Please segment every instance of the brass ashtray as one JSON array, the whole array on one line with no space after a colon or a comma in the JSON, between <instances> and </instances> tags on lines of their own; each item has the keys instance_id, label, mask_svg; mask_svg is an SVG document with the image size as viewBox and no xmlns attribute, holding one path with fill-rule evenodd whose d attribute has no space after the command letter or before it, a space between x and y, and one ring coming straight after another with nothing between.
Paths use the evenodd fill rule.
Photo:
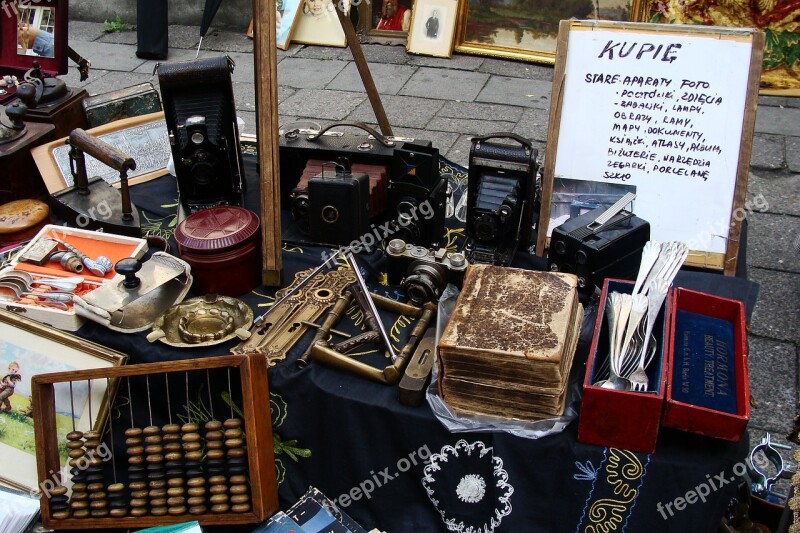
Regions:
<instances>
[{"instance_id":1,"label":"brass ashtray","mask_svg":"<svg viewBox=\"0 0 800 533\"><path fill-rule=\"evenodd\" d=\"M155 321L152 332L147 335L147 341L152 342L159 340L173 347L191 347L215 345L236 337L242 340L249 338L250 334L249 330L254 318L252 310L242 301L232 297L217 295L207 295L188 300L171 307Z\"/></svg>"}]
</instances>

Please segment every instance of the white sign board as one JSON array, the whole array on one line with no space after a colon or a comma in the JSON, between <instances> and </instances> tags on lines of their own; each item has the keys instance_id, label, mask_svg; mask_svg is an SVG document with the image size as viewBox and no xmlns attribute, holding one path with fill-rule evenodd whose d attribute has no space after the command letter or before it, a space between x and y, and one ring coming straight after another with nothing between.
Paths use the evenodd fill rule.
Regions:
<instances>
[{"instance_id":1,"label":"white sign board","mask_svg":"<svg viewBox=\"0 0 800 533\"><path fill-rule=\"evenodd\" d=\"M563 221L595 205L609 205L631 190L637 194L633 212L650 223L653 240L682 240L693 250L725 255L729 243L732 214L740 170L743 136L752 117L745 115L752 82L753 31L690 27L673 25L625 24L619 27L573 22L566 36L566 50L560 94L551 111L551 129L556 138L549 136L545 180L549 182L548 169L552 172L553 185L547 235ZM746 150L749 163L750 141ZM559 121L553 129L554 116ZM751 122L748 140L752 138Z\"/></svg>"}]
</instances>

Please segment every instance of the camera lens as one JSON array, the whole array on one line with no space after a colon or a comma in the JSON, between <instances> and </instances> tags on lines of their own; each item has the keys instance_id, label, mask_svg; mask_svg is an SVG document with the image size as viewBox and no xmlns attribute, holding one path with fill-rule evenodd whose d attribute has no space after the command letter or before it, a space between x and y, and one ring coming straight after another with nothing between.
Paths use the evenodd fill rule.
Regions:
<instances>
[{"instance_id":1,"label":"camera lens","mask_svg":"<svg viewBox=\"0 0 800 533\"><path fill-rule=\"evenodd\" d=\"M332 224L336 222L339 218L339 213L335 206L328 205L323 207L321 214L323 220L327 223Z\"/></svg>"},{"instance_id":2,"label":"camera lens","mask_svg":"<svg viewBox=\"0 0 800 533\"><path fill-rule=\"evenodd\" d=\"M411 219L411 218L404 215L400 215L399 219L402 223L397 222L395 234L396 238L401 239L408 243L418 243L420 239L421 235L419 224Z\"/></svg>"},{"instance_id":3,"label":"camera lens","mask_svg":"<svg viewBox=\"0 0 800 533\"><path fill-rule=\"evenodd\" d=\"M199 149L195 155L195 161L191 167L191 174L196 184L203 186L213 183L215 179L216 173L213 163L213 159L209 157L208 153Z\"/></svg>"},{"instance_id":4,"label":"camera lens","mask_svg":"<svg viewBox=\"0 0 800 533\"><path fill-rule=\"evenodd\" d=\"M308 220L309 212L309 199L307 194L300 193L292 197L291 206L291 210L293 215L296 220Z\"/></svg>"},{"instance_id":5,"label":"camera lens","mask_svg":"<svg viewBox=\"0 0 800 533\"><path fill-rule=\"evenodd\" d=\"M489 241L497 238L498 226L497 220L492 216L487 214L483 214L476 217L474 221L475 236L478 240L485 241Z\"/></svg>"},{"instance_id":6,"label":"camera lens","mask_svg":"<svg viewBox=\"0 0 800 533\"><path fill-rule=\"evenodd\" d=\"M415 261L409 268L409 276L404 279L401 285L410 301L418 306L430 301L438 300L447 284L447 270L442 266L438 264L419 261Z\"/></svg>"}]
</instances>

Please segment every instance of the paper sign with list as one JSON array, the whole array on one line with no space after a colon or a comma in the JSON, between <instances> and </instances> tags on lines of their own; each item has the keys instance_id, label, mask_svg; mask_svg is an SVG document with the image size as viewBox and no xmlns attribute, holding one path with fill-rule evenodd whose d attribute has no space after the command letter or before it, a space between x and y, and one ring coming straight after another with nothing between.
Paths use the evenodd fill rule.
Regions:
<instances>
[{"instance_id":1,"label":"paper sign with list","mask_svg":"<svg viewBox=\"0 0 800 533\"><path fill-rule=\"evenodd\" d=\"M602 204L605 196L617 198L632 189L637 195L635 214L651 223L651 238L658 240L683 240L693 249L725 254L736 182L752 51L752 40L695 34L688 36L648 30L643 32L595 29L570 32L554 173L554 201L559 197L573 206L593 199ZM560 223L558 215L565 215L566 209L550 214L550 230Z\"/></svg>"}]
</instances>

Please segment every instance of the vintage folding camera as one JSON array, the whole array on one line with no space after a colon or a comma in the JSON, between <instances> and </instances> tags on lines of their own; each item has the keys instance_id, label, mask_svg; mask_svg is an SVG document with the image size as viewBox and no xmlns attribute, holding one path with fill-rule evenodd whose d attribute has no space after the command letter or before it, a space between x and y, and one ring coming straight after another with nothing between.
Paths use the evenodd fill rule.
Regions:
<instances>
[{"instance_id":1,"label":"vintage folding camera","mask_svg":"<svg viewBox=\"0 0 800 533\"><path fill-rule=\"evenodd\" d=\"M451 253L444 248L432 249L407 243L401 239L391 239L386 248L388 282L393 285L401 285L410 301L417 305L430 301L437 301L448 282L460 287L463 283L464 274L469 264L464 254L459 252Z\"/></svg>"},{"instance_id":2,"label":"vintage folding camera","mask_svg":"<svg viewBox=\"0 0 800 533\"><path fill-rule=\"evenodd\" d=\"M605 278L636 279L644 246L650 239L650 227L648 222L623 209L622 202L629 203L633 194L610 207L598 207L577 217L571 218L561 225L553 229L548 252L548 265L550 270L571 273L577 275L579 288L584 295L595 292L596 287L601 287Z\"/></svg>"},{"instance_id":3,"label":"vintage folding camera","mask_svg":"<svg viewBox=\"0 0 800 533\"><path fill-rule=\"evenodd\" d=\"M203 209L220 205L242 205L245 184L231 76L234 65L229 57L224 56L188 62L168 63L157 65L162 100L173 157L181 204L188 214Z\"/></svg>"},{"instance_id":4,"label":"vintage folding camera","mask_svg":"<svg viewBox=\"0 0 800 533\"><path fill-rule=\"evenodd\" d=\"M529 141L513 133L496 133L483 137L473 137L469 161L467 215L465 231L468 239L465 249L469 261L509 266L519 246L527 249L532 243L531 236L533 222L536 174L538 169L537 152ZM492 139L511 139L521 146L488 141Z\"/></svg>"},{"instance_id":5,"label":"vintage folding camera","mask_svg":"<svg viewBox=\"0 0 800 533\"><path fill-rule=\"evenodd\" d=\"M408 241L417 244L437 245L444 232L444 220L447 183L438 173L438 150L428 141L385 137L362 123L340 122L320 130L296 129L282 130L280 139L281 201L284 209L291 208L295 219L302 223L306 200L304 191L306 178L310 180L308 166L317 167L317 161L336 161L343 157L349 162L353 173L366 172L370 177L370 221L379 225L388 221L390 230L383 238L402 236ZM289 240L309 240L309 235L289 226L283 236ZM340 130L345 126L352 126L364 129L367 133L346 133Z\"/></svg>"}]
</instances>

